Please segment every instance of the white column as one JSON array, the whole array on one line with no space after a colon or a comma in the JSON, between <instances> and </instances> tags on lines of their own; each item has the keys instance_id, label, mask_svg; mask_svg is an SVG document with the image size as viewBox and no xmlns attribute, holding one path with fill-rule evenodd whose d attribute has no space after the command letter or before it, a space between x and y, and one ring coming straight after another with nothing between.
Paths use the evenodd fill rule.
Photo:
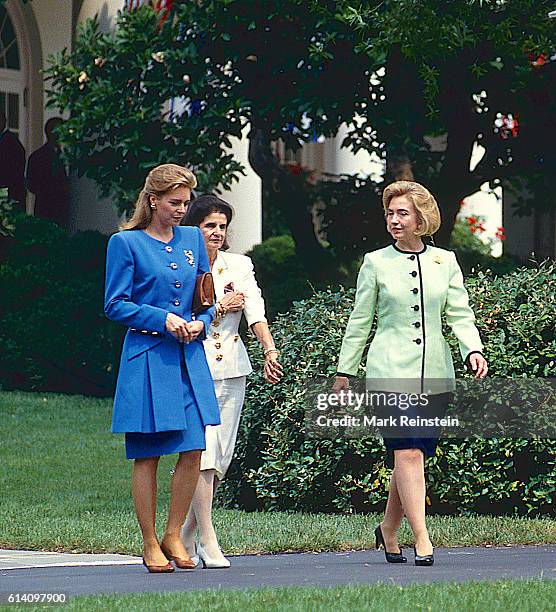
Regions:
<instances>
[{"instance_id":1,"label":"white column","mask_svg":"<svg viewBox=\"0 0 556 612\"><path fill-rule=\"evenodd\" d=\"M262 241L262 182L260 178L252 169L248 160L248 149L249 143L247 137L250 127L246 126L243 131L242 139L232 138L232 152L234 156L245 168L246 176L240 176L239 182L234 182L231 189L222 193L220 197L232 205L235 213L228 235L228 240L231 252L244 253Z\"/></svg>"}]
</instances>

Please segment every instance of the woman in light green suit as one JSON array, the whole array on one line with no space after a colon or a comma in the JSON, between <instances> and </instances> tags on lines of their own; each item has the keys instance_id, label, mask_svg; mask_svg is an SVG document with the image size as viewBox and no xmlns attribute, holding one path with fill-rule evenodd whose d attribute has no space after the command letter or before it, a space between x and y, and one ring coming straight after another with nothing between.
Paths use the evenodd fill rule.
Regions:
<instances>
[{"instance_id":1,"label":"woman in light green suit","mask_svg":"<svg viewBox=\"0 0 556 612\"><path fill-rule=\"evenodd\" d=\"M482 354L482 345L459 266L452 252L424 244L421 237L434 235L440 225L440 213L435 199L426 188L415 182L397 181L384 189L383 201L388 231L395 241L393 245L366 254L358 278L355 304L347 326L341 349L334 388L336 392L349 389L349 377L357 374L363 351L376 313L377 329L368 352L366 367L366 379L390 379L393 391L404 380L418 386L417 393L434 388L430 401L437 412L441 412L453 388L454 369L449 348L442 334L442 313L458 340L462 357L478 379L487 375L488 365ZM407 561L398 546L397 535L402 519L406 516L414 534L416 565L433 565L433 549L425 523L425 497L424 458L435 454L437 438L410 436L384 439L393 469L384 520L375 531L377 547L383 546L387 562L402 563Z\"/></svg>"}]
</instances>

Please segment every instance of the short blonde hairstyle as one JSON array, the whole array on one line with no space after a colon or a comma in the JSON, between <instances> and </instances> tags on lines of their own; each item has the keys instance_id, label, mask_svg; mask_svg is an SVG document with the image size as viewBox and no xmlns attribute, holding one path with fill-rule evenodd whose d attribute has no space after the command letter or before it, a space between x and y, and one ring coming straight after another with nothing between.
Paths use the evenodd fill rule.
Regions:
<instances>
[{"instance_id":1,"label":"short blonde hairstyle","mask_svg":"<svg viewBox=\"0 0 556 612\"><path fill-rule=\"evenodd\" d=\"M441 224L441 218L439 208L435 199L429 191L419 183L410 181L397 181L390 184L384 189L382 199L385 215L387 214L389 205L392 199L399 196L406 196L413 204L416 210L421 227L415 233L416 236L432 236L439 228Z\"/></svg>"},{"instance_id":2,"label":"short blonde hairstyle","mask_svg":"<svg viewBox=\"0 0 556 612\"><path fill-rule=\"evenodd\" d=\"M120 226L120 230L146 229L152 220L152 209L150 205L149 196L153 195L159 197L179 187L187 187L193 190L197 185L197 180L192 171L185 167L170 163L160 165L152 169L147 176L145 183L140 193L136 202L134 212L131 218Z\"/></svg>"}]
</instances>

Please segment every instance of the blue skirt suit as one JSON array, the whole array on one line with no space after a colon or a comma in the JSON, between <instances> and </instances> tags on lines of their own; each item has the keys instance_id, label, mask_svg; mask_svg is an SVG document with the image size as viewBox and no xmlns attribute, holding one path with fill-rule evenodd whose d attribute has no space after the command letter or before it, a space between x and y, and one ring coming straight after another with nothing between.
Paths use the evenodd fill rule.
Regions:
<instances>
[{"instance_id":1,"label":"blue skirt suit","mask_svg":"<svg viewBox=\"0 0 556 612\"><path fill-rule=\"evenodd\" d=\"M159 456L184 451L205 449L205 426L220 424L219 409L203 346L206 331L213 320L214 309L210 308L193 317L191 310L196 277L210 269L202 234L197 227L175 227L173 238L167 243L155 239L142 230L130 230L115 233L108 243L104 310L107 318L129 327L123 345L114 403L112 433L126 433L126 456L130 459ZM205 329L193 343L181 343L165 329L167 313L173 313L189 321L195 318L203 322Z\"/></svg>"}]
</instances>

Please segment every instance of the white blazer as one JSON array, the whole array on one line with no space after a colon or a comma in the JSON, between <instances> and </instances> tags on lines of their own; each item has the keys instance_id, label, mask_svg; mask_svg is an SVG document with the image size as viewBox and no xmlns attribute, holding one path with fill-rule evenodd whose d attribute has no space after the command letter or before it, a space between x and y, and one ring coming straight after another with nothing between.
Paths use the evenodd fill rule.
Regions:
<instances>
[{"instance_id":1,"label":"white blazer","mask_svg":"<svg viewBox=\"0 0 556 612\"><path fill-rule=\"evenodd\" d=\"M246 318L248 327L258 322L266 322L265 313L265 306L260 289L256 281L252 261L248 256L219 251L212 267L216 298L221 299L227 291L240 291L244 293L245 299L245 305L243 311L229 312L219 320L213 321L209 328L204 344L207 360L214 380L246 376L252 372L252 367L246 349L238 332L239 326L243 312Z\"/></svg>"}]
</instances>

